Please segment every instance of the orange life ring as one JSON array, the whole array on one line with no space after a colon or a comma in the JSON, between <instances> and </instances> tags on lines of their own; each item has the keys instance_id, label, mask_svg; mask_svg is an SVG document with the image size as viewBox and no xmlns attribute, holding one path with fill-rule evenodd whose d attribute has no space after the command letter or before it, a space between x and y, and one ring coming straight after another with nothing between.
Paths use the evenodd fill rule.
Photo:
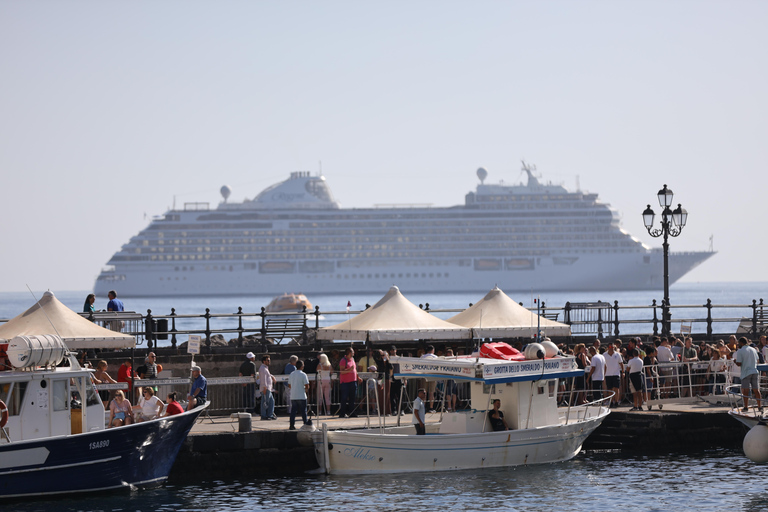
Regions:
<instances>
[{"instance_id":1,"label":"orange life ring","mask_svg":"<svg viewBox=\"0 0 768 512\"><path fill-rule=\"evenodd\" d=\"M1 400L0 401L0 428L4 427L7 423L9 415L7 407L5 403Z\"/></svg>"}]
</instances>

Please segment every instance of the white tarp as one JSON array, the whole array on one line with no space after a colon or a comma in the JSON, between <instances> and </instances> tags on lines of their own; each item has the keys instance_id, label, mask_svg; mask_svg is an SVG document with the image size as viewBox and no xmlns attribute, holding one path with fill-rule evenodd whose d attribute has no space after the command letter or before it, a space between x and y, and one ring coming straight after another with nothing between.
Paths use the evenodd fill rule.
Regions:
<instances>
[{"instance_id":1,"label":"white tarp","mask_svg":"<svg viewBox=\"0 0 768 512\"><path fill-rule=\"evenodd\" d=\"M397 287L393 286L383 298L370 308L344 322L332 326L319 329L317 337L324 340L367 340L373 341L428 340L468 339L472 336L470 330L444 321L421 309L409 301L402 295Z\"/></svg>"},{"instance_id":2,"label":"white tarp","mask_svg":"<svg viewBox=\"0 0 768 512\"><path fill-rule=\"evenodd\" d=\"M494 287L485 297L467 309L448 319L447 322L472 329L475 338L494 338L531 337L537 335L537 326L540 325L543 334L549 336L567 336L571 335L570 326L538 315L521 306L504 293L500 288Z\"/></svg>"},{"instance_id":3,"label":"white tarp","mask_svg":"<svg viewBox=\"0 0 768 512\"><path fill-rule=\"evenodd\" d=\"M4 324L0 325L0 338L9 340L18 335L35 335L58 334L70 350L104 348L114 349L123 348L130 348L135 346L135 337L106 329L97 325L68 308L57 299L52 292L48 291L43 294L41 299L26 311L15 317Z\"/></svg>"}]
</instances>

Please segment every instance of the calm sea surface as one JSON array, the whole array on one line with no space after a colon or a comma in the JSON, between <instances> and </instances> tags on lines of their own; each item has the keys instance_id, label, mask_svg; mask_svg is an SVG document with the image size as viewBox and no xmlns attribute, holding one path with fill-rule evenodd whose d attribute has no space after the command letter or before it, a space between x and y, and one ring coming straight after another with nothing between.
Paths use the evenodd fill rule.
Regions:
<instances>
[{"instance_id":1,"label":"calm sea surface","mask_svg":"<svg viewBox=\"0 0 768 512\"><path fill-rule=\"evenodd\" d=\"M426 510L595 511L768 510L768 467L752 464L740 451L719 450L696 453L642 456L611 453L582 453L570 462L522 468L423 474L349 477L317 475L287 478L190 482L174 482L161 488L76 499L6 503L0 505L1 511L197 511L304 510L323 511ZM217 298L131 298L125 300L127 309L145 313L148 308L155 314L168 314L174 306L179 314L202 314L207 306L213 313L233 313L241 305L245 312L255 312L272 298L255 295L251 297ZM672 286L671 301L678 305L702 305L709 298L718 305L748 304L768 295L768 283L683 283ZM661 292L570 292L541 295L549 307L563 306L565 302L618 301L623 306L650 304L653 299L660 301ZM343 311L350 300L353 311L374 304L385 291L378 295L320 295L309 298L324 311ZM483 295L457 294L405 294L415 304L429 302L432 309L463 308ZM0 318L11 318L33 305L32 295L26 293L0 293ZM87 292L55 292L60 301L79 312ZM730 310L720 316L749 316L748 310ZM534 295L512 297L530 307ZM331 316L324 321L327 326L345 318ZM688 316L703 317L703 310L698 308ZM106 298L98 297L98 308L106 307ZM675 310L674 317L682 318L687 310ZM631 310L625 310L621 317L631 318Z\"/></svg>"},{"instance_id":2,"label":"calm sea surface","mask_svg":"<svg viewBox=\"0 0 768 512\"><path fill-rule=\"evenodd\" d=\"M715 306L746 305L762 298L768 299L768 283L763 282L743 283L683 283L672 285L670 293L672 306L694 306L689 308L676 308L672 310L673 323L672 328L675 332L680 326L674 320L686 318L704 320L707 312L703 306L709 298ZM153 315L168 315L174 307L177 315L203 315L208 307L212 313L230 314L242 307L244 313L256 313L274 297L255 294L248 297L198 297L176 298L136 297L124 299L126 310L145 314L150 309ZM653 313L647 309L633 309L628 306L648 306L654 299L661 304L662 291L622 292L548 292L539 296L548 308L563 307L566 302L619 302L620 309L619 320L650 319ZM313 304L319 306L322 312L345 312L349 300L352 312L364 309L366 304L375 304L388 290L382 290L380 294L316 295L308 297ZM433 294L405 293L406 298L415 304L429 304L430 309L463 309L483 298L483 294ZM0 319L12 318L33 305L33 296L28 292L0 292ZM716 325L715 333L735 332L739 318L752 316L751 307L733 308L717 307L713 312L714 318L731 318L735 320ZM73 310L81 311L88 291L54 291L58 299ZM652 332L652 325L622 323L621 335ZM204 321L200 319L178 319L176 329L204 329ZM237 319L212 319L212 330L237 327ZM333 325L348 319L346 314L327 314L320 322L321 326ZM519 294L510 295L527 307L534 307L535 293ZM258 329L261 324L260 318L244 317L243 322L245 328ZM693 333L706 333L706 324L702 321L693 323ZM96 309L106 309L107 297L97 297ZM436 313L437 317L446 318L456 313ZM43 292L35 291L35 296L40 297ZM186 336L181 336L179 341L186 341ZM170 342L159 341L161 346Z\"/></svg>"},{"instance_id":3,"label":"calm sea surface","mask_svg":"<svg viewBox=\"0 0 768 512\"><path fill-rule=\"evenodd\" d=\"M719 450L694 454L659 456L633 456L610 453L585 453L568 462L510 469L374 476L307 476L303 477L224 481L214 480L190 484L169 484L161 488L84 498L1 504L4 511L282 511L300 510L315 511L479 511L498 510L521 511L724 511L751 511L768 510L768 493L765 485L768 468L750 463L740 452Z\"/></svg>"}]
</instances>

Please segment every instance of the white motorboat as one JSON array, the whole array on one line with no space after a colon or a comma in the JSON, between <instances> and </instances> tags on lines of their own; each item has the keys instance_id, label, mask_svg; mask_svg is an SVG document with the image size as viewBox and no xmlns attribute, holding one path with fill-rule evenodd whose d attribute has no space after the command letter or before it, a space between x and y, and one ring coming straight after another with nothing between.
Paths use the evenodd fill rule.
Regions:
<instances>
[{"instance_id":1,"label":"white motorboat","mask_svg":"<svg viewBox=\"0 0 768 512\"><path fill-rule=\"evenodd\" d=\"M357 430L328 430L327 425L312 433L317 459L321 469L330 474L347 474L434 471L513 466L556 462L570 459L578 454L584 441L600 424L610 412L603 400L582 406L558 407L558 380L579 376L584 371L578 369L574 357L559 357L519 361L476 358L447 358L426 359L394 357L390 360L400 368L395 377L468 382L470 387L470 409L446 413L439 424L427 425L427 435L417 435L408 415L408 425ZM501 409L510 430L493 431L488 418L492 400L501 399Z\"/></svg>"}]
</instances>

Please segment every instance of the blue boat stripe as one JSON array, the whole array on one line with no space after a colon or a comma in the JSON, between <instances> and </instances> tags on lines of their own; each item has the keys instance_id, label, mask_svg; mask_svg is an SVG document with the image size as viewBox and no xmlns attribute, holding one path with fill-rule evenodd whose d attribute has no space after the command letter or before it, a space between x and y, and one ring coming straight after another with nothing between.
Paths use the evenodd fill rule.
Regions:
<instances>
[{"instance_id":1,"label":"blue boat stripe","mask_svg":"<svg viewBox=\"0 0 768 512\"><path fill-rule=\"evenodd\" d=\"M116 456L108 458L78 463L53 466L45 466L34 468L10 471L0 473L0 476L20 474L24 473L41 471L50 470L63 469L88 465L109 462L120 459L122 456Z\"/></svg>"}]
</instances>

